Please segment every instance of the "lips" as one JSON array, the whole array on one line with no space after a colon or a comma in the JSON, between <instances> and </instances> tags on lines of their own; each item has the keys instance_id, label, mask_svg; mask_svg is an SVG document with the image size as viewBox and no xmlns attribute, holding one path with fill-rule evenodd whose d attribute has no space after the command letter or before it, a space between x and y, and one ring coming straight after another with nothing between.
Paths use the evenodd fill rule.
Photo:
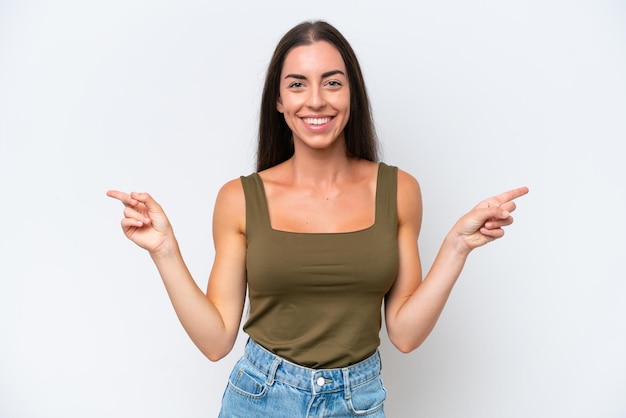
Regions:
<instances>
[{"instance_id":1,"label":"lips","mask_svg":"<svg viewBox=\"0 0 626 418\"><path fill-rule=\"evenodd\" d=\"M302 118L302 119L306 124L316 126L327 124L332 119L329 117L326 117L322 118Z\"/></svg>"}]
</instances>

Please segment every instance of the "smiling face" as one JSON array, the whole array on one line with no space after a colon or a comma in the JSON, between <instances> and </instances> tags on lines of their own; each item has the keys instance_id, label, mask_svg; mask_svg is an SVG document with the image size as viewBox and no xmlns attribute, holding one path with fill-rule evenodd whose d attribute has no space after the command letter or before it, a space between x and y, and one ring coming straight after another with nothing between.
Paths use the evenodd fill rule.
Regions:
<instances>
[{"instance_id":1,"label":"smiling face","mask_svg":"<svg viewBox=\"0 0 626 418\"><path fill-rule=\"evenodd\" d=\"M344 129L348 121L350 110L350 91L345 64L338 50L328 42L319 41L312 44L295 47L286 55L280 77L279 98L276 105L279 112L283 113L286 122L293 134L294 146L296 150L303 147L320 150L339 147L345 151Z\"/></svg>"}]
</instances>

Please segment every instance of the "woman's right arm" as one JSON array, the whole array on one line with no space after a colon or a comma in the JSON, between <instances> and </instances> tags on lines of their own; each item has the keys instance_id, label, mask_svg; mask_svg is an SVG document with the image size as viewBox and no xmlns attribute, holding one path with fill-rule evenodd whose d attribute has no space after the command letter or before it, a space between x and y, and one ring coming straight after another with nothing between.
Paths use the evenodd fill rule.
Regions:
<instances>
[{"instance_id":1,"label":"woman's right arm","mask_svg":"<svg viewBox=\"0 0 626 418\"><path fill-rule=\"evenodd\" d=\"M213 235L215 247L215 258L206 294L197 285L184 262L172 228L164 212L158 203L148 193L134 193L128 194L117 191L108 191L107 195L121 201L125 205L122 227L126 236L142 248L148 250L160 274L179 320L190 337L203 354L213 361L217 361L229 353L234 344L239 328L244 306L246 290L246 275L245 202L241 182L237 179L226 184L219 192L215 206L213 222Z\"/></svg>"}]
</instances>

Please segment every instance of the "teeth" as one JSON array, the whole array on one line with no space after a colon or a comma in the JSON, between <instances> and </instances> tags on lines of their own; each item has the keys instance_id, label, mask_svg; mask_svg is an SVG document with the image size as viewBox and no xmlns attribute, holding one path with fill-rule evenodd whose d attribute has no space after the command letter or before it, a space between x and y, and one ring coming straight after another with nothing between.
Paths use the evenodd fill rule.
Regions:
<instances>
[{"instance_id":1,"label":"teeth","mask_svg":"<svg viewBox=\"0 0 626 418\"><path fill-rule=\"evenodd\" d=\"M330 118L304 118L305 123L312 125L322 125L328 123L330 120Z\"/></svg>"}]
</instances>

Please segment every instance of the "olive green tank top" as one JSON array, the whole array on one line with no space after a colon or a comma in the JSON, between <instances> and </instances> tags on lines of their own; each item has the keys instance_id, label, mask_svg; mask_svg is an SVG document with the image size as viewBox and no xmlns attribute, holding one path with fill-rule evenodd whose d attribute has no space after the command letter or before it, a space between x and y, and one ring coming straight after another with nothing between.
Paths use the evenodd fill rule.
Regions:
<instances>
[{"instance_id":1,"label":"olive green tank top","mask_svg":"<svg viewBox=\"0 0 626 418\"><path fill-rule=\"evenodd\" d=\"M243 329L256 342L270 351L294 363L313 368L329 368L342 367L359 362L375 352L380 343L381 309L383 299L395 280L398 271L397 216L397 168L380 162L377 175L375 219L373 226L354 232L330 233L300 233L275 230L271 227L264 187L260 176L256 173L241 178L246 200L247 276L249 296L249 316Z\"/></svg>"}]
</instances>

